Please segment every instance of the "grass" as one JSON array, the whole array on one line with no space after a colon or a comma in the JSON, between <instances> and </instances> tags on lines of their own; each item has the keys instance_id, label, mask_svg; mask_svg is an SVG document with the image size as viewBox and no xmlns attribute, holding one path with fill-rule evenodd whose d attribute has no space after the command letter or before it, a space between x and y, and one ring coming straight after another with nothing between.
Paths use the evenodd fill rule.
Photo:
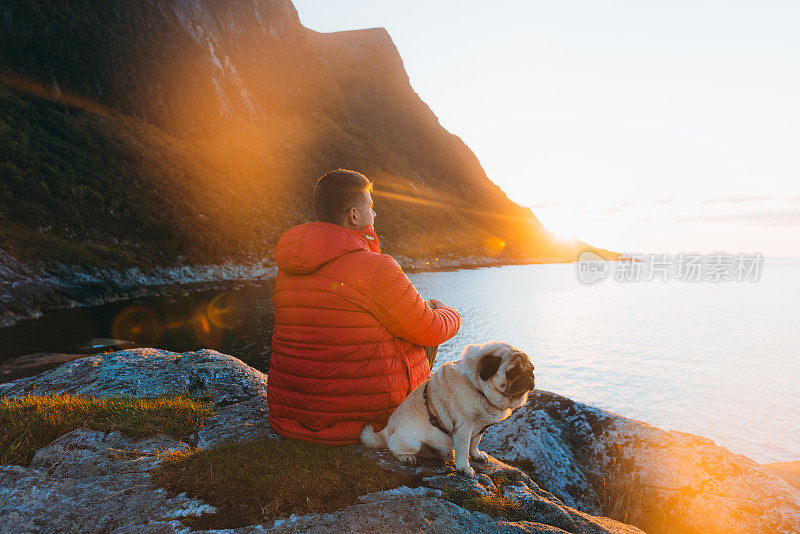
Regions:
<instances>
[{"instance_id":1,"label":"grass","mask_svg":"<svg viewBox=\"0 0 800 534\"><path fill-rule=\"evenodd\" d=\"M634 476L622 477L618 476L611 479L607 477L603 479L600 493L602 510L605 516L627 524L632 524L641 528L649 522L645 513L644 492ZM652 532L652 527L646 532Z\"/></svg>"},{"instance_id":2,"label":"grass","mask_svg":"<svg viewBox=\"0 0 800 534\"><path fill-rule=\"evenodd\" d=\"M218 508L217 513L189 520L193 528L233 528L292 514L321 513L337 510L356 503L358 496L404 485L414 485L417 478L381 469L373 460L347 448L331 448L295 441L266 440L230 444L199 451L187 451L167 456L162 466L153 473L154 481L159 485L177 493L184 492L200 498Z\"/></svg>"},{"instance_id":3,"label":"grass","mask_svg":"<svg viewBox=\"0 0 800 534\"><path fill-rule=\"evenodd\" d=\"M186 397L133 398L129 397L99 398L60 395L56 396L35 396L4 398L0 399L0 464L28 465L36 450L50 443L60 436L81 427L104 431L119 431L130 437L142 437L163 433L179 438L183 438L201 429L205 418L212 414L211 409L196 400Z\"/></svg>"},{"instance_id":4,"label":"grass","mask_svg":"<svg viewBox=\"0 0 800 534\"><path fill-rule=\"evenodd\" d=\"M625 445L618 443L612 450L612 462L597 491L600 498L602 510L605 516L627 524L633 525L650 534L701 534L699 531L686 524L677 524L678 517L669 515L675 503L654 500L646 491L646 486L631 456L624 454L625 447L634 447L633 457L637 456L641 443L637 438L634 443Z\"/></svg>"}]
</instances>

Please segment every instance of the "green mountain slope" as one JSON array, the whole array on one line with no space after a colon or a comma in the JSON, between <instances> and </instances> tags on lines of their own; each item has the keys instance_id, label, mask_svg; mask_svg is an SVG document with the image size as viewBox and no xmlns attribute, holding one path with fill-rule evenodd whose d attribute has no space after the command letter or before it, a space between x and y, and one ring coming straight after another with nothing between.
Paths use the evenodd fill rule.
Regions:
<instances>
[{"instance_id":1,"label":"green mountain slope","mask_svg":"<svg viewBox=\"0 0 800 534\"><path fill-rule=\"evenodd\" d=\"M20 259L106 267L166 265L182 263L248 262L269 256L280 232L312 217L311 188L315 177L338 166L362 171L376 182L377 229L387 252L413 258L497 256L499 261L569 261L587 245L555 241L530 211L515 204L488 179L474 155L459 138L447 132L412 89L397 50L383 28L320 35L303 27L289 1L175 2L106 2L53 0L45 2L3 1L0 9L0 247Z\"/></svg>"}]
</instances>

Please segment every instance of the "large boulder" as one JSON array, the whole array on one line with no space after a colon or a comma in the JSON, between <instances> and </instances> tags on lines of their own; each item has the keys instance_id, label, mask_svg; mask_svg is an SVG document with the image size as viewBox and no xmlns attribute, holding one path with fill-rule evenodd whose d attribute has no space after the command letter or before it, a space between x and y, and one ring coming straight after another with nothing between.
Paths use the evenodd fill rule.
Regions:
<instances>
[{"instance_id":1,"label":"large boulder","mask_svg":"<svg viewBox=\"0 0 800 534\"><path fill-rule=\"evenodd\" d=\"M547 392L535 392L525 406L516 411L509 419L487 430L482 444L486 451L506 460L523 462L536 480L568 505L593 514L615 506L615 501L627 500L628 521L647 530L654 529L672 532L800 533L800 493L775 474L747 457L735 454L705 438L676 431L667 431Z\"/></svg>"},{"instance_id":2,"label":"large boulder","mask_svg":"<svg viewBox=\"0 0 800 534\"><path fill-rule=\"evenodd\" d=\"M206 349L181 354L153 348L139 348L90 356L70 362L37 376L21 379L0 389L0 396L38 395L64 393L97 397L124 396L151 397L161 395L177 395L188 394L207 398L217 407L238 403L260 395L266 396L267 376L234 357Z\"/></svg>"}]
</instances>

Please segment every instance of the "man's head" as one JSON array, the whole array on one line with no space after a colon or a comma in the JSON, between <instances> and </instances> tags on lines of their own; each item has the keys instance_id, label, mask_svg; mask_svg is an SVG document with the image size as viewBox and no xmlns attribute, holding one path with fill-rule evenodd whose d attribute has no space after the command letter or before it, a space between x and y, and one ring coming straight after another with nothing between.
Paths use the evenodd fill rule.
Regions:
<instances>
[{"instance_id":1,"label":"man's head","mask_svg":"<svg viewBox=\"0 0 800 534\"><path fill-rule=\"evenodd\" d=\"M371 196L372 184L363 174L349 170L339 169L325 174L317 180L315 187L314 194L316 217L318 221L333 223L352 229L360 229L374 223L375 213L372 209L372 200Z\"/></svg>"}]
</instances>

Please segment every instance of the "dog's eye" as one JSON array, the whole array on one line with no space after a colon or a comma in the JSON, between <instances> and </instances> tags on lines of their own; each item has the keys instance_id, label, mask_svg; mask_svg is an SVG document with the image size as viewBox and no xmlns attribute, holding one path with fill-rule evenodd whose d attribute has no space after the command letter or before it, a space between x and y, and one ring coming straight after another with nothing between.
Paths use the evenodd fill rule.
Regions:
<instances>
[{"instance_id":1,"label":"dog's eye","mask_svg":"<svg viewBox=\"0 0 800 534\"><path fill-rule=\"evenodd\" d=\"M506 372L507 377L512 378L517 375L519 371L517 367L514 367L510 369Z\"/></svg>"}]
</instances>

